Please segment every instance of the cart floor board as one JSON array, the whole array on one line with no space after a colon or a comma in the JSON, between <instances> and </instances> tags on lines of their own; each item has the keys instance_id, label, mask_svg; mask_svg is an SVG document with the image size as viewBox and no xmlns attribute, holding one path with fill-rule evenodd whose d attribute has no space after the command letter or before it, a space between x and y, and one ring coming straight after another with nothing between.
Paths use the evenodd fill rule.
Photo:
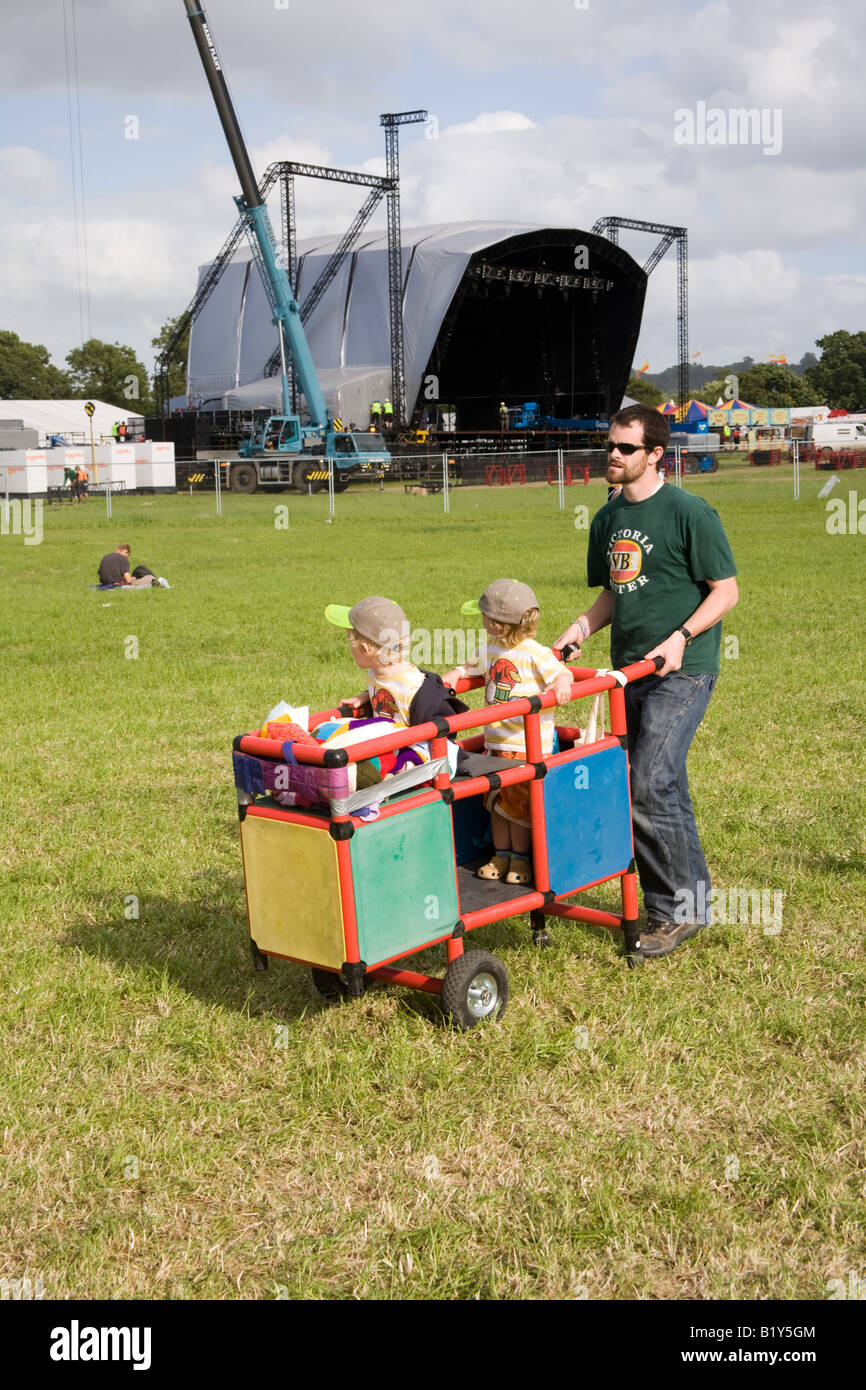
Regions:
<instances>
[{"instance_id":1,"label":"cart floor board","mask_svg":"<svg viewBox=\"0 0 866 1390\"><path fill-rule=\"evenodd\" d=\"M480 859L457 867L458 893L461 913L473 911L523 896L532 890L531 886L507 884L500 881L479 879L475 877L475 869L487 859Z\"/></svg>"}]
</instances>

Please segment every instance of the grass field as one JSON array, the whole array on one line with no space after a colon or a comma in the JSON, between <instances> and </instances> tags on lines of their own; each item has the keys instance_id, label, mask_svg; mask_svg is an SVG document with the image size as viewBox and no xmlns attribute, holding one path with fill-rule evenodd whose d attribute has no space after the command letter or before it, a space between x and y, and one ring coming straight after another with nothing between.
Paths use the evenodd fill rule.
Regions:
<instances>
[{"instance_id":1,"label":"grass field","mask_svg":"<svg viewBox=\"0 0 866 1390\"><path fill-rule=\"evenodd\" d=\"M324 708L361 685L343 637L322 620L324 606L385 590L426 627L460 627L459 604L504 571L536 587L548 643L585 604L586 531L556 509L556 488L455 490L448 518L440 500L350 489L327 526L327 497L227 497L219 520L211 498L116 499L110 525L102 502L45 512L43 544L0 536L3 587L1 697L7 732L2 751L3 1094L2 1277L42 1279L46 1298L823 1299L830 1279L864 1274L864 670L862 616L866 537L827 533L822 474L804 473L801 500L793 502L790 476L732 469L686 482L720 510L740 569L741 600L724 627L738 641L692 750L690 776L707 855L718 886L784 892L781 933L750 922L714 926L670 957L627 972L610 935L552 920L553 949L534 952L526 918L481 929L471 945L495 950L510 971L512 999L502 1023L462 1034L440 1027L434 999L380 986L343 1007L324 1004L303 968L277 961L257 975L249 958L230 745L280 698ZM90 591L99 557L124 539L173 589L122 594ZM568 505L601 505L604 486L568 489ZM835 493L866 492L863 474L844 474ZM608 664L603 634L586 646L587 661ZM278 504L289 505L289 529L273 526Z\"/></svg>"}]
</instances>

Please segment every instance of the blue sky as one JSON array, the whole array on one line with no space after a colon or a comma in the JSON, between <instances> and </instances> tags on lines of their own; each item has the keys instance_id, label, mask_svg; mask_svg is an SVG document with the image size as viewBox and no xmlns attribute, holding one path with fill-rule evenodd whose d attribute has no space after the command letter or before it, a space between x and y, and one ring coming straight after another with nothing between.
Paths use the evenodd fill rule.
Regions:
<instances>
[{"instance_id":1,"label":"blue sky","mask_svg":"<svg viewBox=\"0 0 866 1390\"><path fill-rule=\"evenodd\" d=\"M866 270L862 241L866 188L859 118L866 18L843 0L814 5L803 0L663 0L654 7L632 0L510 0L428 1L211 0L206 9L258 173L273 159L290 158L378 171L384 158L379 112L424 106L438 119L438 139L410 126L401 137L403 225L470 219L514 220L588 229L599 215L616 213L687 225L690 239L690 342L709 362L785 351L796 361L824 331L864 326ZM235 179L180 0L45 0L4 13L5 76L0 121L0 325L48 346L58 363L80 339L81 301L72 199L64 35L75 15L88 251L89 321L94 336L131 343L150 367L150 336L191 298L198 265L214 255L234 221ZM742 106L782 112L782 152L766 156L759 145L678 146L673 139L677 112L702 102L724 110ZM657 370L673 362L675 344L673 254L652 276L637 357ZM309 182L299 189L299 236L341 231L360 200L355 192ZM651 240L622 238L640 260L650 253ZM124 121L138 120L138 139L124 139Z\"/></svg>"}]
</instances>

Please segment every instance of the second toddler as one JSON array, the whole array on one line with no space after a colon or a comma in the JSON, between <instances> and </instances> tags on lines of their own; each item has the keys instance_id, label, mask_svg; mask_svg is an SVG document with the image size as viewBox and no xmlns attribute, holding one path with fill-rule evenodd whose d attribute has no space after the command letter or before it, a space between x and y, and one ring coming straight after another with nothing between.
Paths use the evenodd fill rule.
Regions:
<instances>
[{"instance_id":1,"label":"second toddler","mask_svg":"<svg viewBox=\"0 0 866 1390\"><path fill-rule=\"evenodd\" d=\"M462 677L486 674L486 704L504 703L553 690L558 704L569 703L573 678L567 667L548 649L535 640L539 617L538 601L531 587L514 579L500 579L490 584L479 599L462 604L463 614L480 614L489 639L486 651L474 665L454 668L443 677L445 685L452 685ZM528 885L533 881L530 860L530 782L525 782L493 791L487 799L495 853L490 860L476 871L479 878ZM485 745L488 753L520 762L526 762L523 718L516 717L485 726ZM543 756L553 752L555 711L551 709L541 711L539 717Z\"/></svg>"}]
</instances>

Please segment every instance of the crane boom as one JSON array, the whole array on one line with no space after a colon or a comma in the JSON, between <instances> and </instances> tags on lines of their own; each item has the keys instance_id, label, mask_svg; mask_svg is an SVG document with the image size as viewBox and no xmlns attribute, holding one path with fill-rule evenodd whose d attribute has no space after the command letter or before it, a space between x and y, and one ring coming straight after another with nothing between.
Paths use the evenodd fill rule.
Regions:
<instances>
[{"instance_id":1,"label":"crane boom","mask_svg":"<svg viewBox=\"0 0 866 1390\"><path fill-rule=\"evenodd\" d=\"M247 226L247 231L280 336L280 343L287 342L292 359L295 377L306 400L312 428L322 431L331 430L331 422L301 320L300 313L286 270L278 264L275 240L266 205L261 202L258 187L216 48L203 10L197 0L183 0L184 5L243 193L235 200ZM291 414L285 370L282 375L283 411L287 417Z\"/></svg>"}]
</instances>

